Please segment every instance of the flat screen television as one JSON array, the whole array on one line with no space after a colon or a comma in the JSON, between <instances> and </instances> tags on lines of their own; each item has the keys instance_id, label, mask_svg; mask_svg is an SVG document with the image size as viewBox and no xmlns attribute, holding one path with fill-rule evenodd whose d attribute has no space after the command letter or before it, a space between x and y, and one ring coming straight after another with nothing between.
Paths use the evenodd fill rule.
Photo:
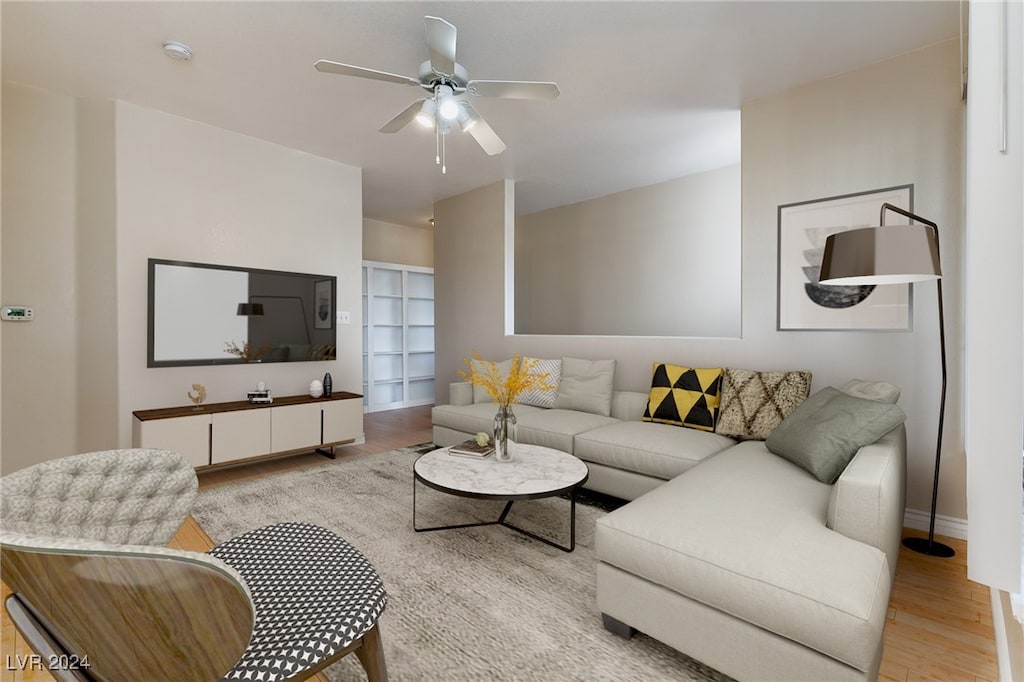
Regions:
<instances>
[{"instance_id":1,"label":"flat screen television","mask_svg":"<svg viewBox=\"0 0 1024 682\"><path fill-rule=\"evenodd\" d=\"M148 259L148 367L194 366L264 362L310 362L336 360L336 277L330 276L156 259Z\"/></svg>"}]
</instances>

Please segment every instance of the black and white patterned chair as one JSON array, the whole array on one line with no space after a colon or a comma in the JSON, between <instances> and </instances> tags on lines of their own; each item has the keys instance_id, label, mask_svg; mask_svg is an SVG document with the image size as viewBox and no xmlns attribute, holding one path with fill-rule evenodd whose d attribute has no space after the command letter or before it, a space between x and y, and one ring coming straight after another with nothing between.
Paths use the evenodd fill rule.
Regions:
<instances>
[{"instance_id":1,"label":"black and white patterned chair","mask_svg":"<svg viewBox=\"0 0 1024 682\"><path fill-rule=\"evenodd\" d=\"M387 680L378 620L388 600L382 582L369 561L343 539L321 527L300 523L283 523L256 529L217 546L207 554L164 547L186 519L198 489L194 469L183 457L170 451L137 449L99 452L58 459L23 469L0 479L0 571L12 593L4 603L19 631L42 659L60 664L52 673L60 680L256 680L264 682L304 679L354 651L371 680Z\"/></svg>"}]
</instances>

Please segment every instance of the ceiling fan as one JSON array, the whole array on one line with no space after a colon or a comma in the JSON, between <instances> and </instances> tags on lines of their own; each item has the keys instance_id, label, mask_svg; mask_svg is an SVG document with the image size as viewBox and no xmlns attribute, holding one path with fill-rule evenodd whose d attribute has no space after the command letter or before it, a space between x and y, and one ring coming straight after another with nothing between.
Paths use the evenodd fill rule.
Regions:
<instances>
[{"instance_id":1,"label":"ceiling fan","mask_svg":"<svg viewBox=\"0 0 1024 682\"><path fill-rule=\"evenodd\" d=\"M517 99L556 99L560 93L557 84L552 82L490 80L470 80L466 69L455 61L457 30L455 26L439 17L425 16L426 40L430 59L421 64L417 78L326 60L318 60L314 66L317 71L419 87L431 94L416 101L380 128L382 133L396 133L414 120L422 125L435 130L437 149L435 161L446 172L444 156L444 137L458 126L462 131L470 133L488 155L498 155L507 147L468 100L467 95Z\"/></svg>"}]
</instances>

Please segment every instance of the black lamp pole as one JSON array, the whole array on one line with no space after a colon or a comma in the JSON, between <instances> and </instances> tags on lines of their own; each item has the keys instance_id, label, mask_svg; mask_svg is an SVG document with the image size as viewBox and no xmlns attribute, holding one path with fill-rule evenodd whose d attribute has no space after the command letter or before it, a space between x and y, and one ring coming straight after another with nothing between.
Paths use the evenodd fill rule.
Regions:
<instances>
[{"instance_id":1,"label":"black lamp pole","mask_svg":"<svg viewBox=\"0 0 1024 682\"><path fill-rule=\"evenodd\" d=\"M911 550L933 556L947 558L955 555L955 549L934 539L937 497L938 492L947 384L947 367L944 322L944 310L942 290L942 279L936 279L940 344L941 370L941 388L935 461L928 538L907 537L902 540L903 545ZM934 233L936 252L936 257L939 257L939 239L938 228L935 223L888 203L883 203L880 213L880 224L885 227L885 211L890 210L931 227Z\"/></svg>"}]
</instances>

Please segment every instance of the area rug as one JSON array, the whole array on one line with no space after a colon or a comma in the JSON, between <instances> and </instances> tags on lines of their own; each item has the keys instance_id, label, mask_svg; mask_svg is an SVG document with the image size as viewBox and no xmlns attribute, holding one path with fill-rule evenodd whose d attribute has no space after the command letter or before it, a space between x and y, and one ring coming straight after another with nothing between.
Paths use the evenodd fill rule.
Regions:
<instances>
[{"instance_id":1,"label":"area rug","mask_svg":"<svg viewBox=\"0 0 1024 682\"><path fill-rule=\"evenodd\" d=\"M394 681L419 680L728 680L725 676L641 634L627 641L604 630L595 602L594 521L606 511L587 504L577 505L577 544L574 553L566 553L499 526L417 533L412 528L413 464L422 449L413 447L355 459L341 459L314 467L201 491L192 514L216 543L266 524L288 521L318 523L343 537L363 553L378 570L390 597L380 622L389 676ZM503 503L465 499L447 495L416 484L417 523L422 527L497 518ZM569 501L555 498L515 503L508 521L563 543L568 540ZM355 656L349 656L328 668L325 675L334 682L366 679Z\"/></svg>"}]
</instances>

